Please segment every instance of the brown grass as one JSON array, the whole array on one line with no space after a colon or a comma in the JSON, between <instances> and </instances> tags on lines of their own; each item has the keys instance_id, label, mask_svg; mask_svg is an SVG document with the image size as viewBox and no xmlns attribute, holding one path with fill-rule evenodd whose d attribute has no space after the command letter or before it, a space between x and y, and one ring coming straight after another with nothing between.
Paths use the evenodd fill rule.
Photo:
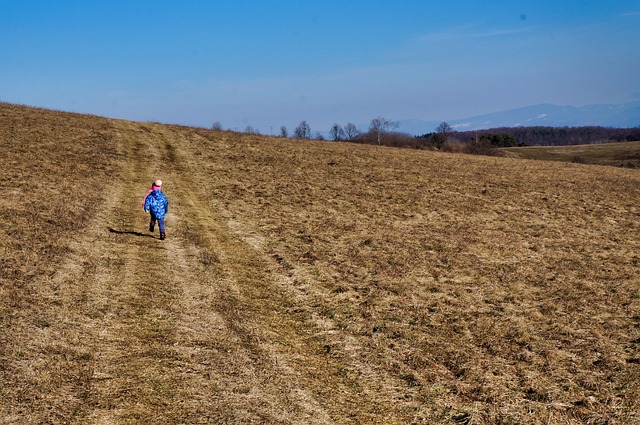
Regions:
<instances>
[{"instance_id":1,"label":"brown grass","mask_svg":"<svg viewBox=\"0 0 640 425\"><path fill-rule=\"evenodd\" d=\"M640 257L640 175L636 170L501 158L478 157L358 145L286 140L173 126L125 122L0 104L0 229L2 262L0 310L0 423L439 423L640 424ZM171 204L166 242L149 237L139 201L152 178L163 177Z\"/></svg>"},{"instance_id":2,"label":"brown grass","mask_svg":"<svg viewBox=\"0 0 640 425\"><path fill-rule=\"evenodd\" d=\"M640 168L640 142L636 141L634 142L608 143L586 145L564 146L540 146L513 148L503 148L499 150L512 157L528 159L548 160L579 163L634 168Z\"/></svg>"}]
</instances>

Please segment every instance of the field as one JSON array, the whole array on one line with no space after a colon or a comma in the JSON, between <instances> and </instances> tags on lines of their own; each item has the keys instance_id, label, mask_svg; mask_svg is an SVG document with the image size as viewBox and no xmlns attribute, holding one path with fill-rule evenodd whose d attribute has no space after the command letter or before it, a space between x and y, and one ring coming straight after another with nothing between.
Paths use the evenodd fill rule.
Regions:
<instances>
[{"instance_id":1,"label":"field","mask_svg":"<svg viewBox=\"0 0 640 425\"><path fill-rule=\"evenodd\" d=\"M628 168L453 154L342 143L291 140L150 123L139 123L0 104L0 424L200 424L209 423L322 424L640 424L640 172ZM163 178L170 203L166 241L148 232L148 219L141 207L141 199L155 178Z\"/></svg>"},{"instance_id":2,"label":"field","mask_svg":"<svg viewBox=\"0 0 640 425\"><path fill-rule=\"evenodd\" d=\"M503 148L502 151L506 152L508 156L518 158L548 160L601 165L605 165L634 168L640 168L640 142L624 142L620 143L610 143L570 146L540 146L513 148Z\"/></svg>"}]
</instances>

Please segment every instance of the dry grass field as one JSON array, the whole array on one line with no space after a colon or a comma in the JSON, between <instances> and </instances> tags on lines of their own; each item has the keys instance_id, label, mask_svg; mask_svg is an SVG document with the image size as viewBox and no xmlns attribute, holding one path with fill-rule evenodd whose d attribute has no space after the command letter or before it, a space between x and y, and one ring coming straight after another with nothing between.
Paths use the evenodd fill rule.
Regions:
<instances>
[{"instance_id":1,"label":"dry grass field","mask_svg":"<svg viewBox=\"0 0 640 425\"><path fill-rule=\"evenodd\" d=\"M511 157L529 159L551 160L578 163L636 168L640 168L640 142L634 142L606 143L599 144L564 146L537 146L513 148L502 148L501 150Z\"/></svg>"},{"instance_id":2,"label":"dry grass field","mask_svg":"<svg viewBox=\"0 0 640 425\"><path fill-rule=\"evenodd\" d=\"M0 424L202 424L206 423L325 424L640 424L640 174L638 170L590 165L462 155L338 143L289 140L148 123L131 122L0 104ZM163 178L170 203L166 241L149 232L140 202L152 179Z\"/></svg>"}]
</instances>

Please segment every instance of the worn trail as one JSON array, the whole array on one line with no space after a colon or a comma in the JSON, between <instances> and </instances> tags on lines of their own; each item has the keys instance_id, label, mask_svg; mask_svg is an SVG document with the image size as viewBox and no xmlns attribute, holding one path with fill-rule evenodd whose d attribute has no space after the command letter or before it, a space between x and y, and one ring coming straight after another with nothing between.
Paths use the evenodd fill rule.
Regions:
<instances>
[{"instance_id":1,"label":"worn trail","mask_svg":"<svg viewBox=\"0 0 640 425\"><path fill-rule=\"evenodd\" d=\"M187 150L178 150L175 145L177 134L166 128L121 122L116 124L119 153L128 159L127 165L108 188L110 195L108 203L76 246L76 254L64 268L82 281L82 300L77 320L81 330L78 343L83 344L87 353L82 361L86 372L76 383L74 396L80 401L70 422L81 423L324 423L357 421L357 399L353 398L354 385L346 377L338 379L337 367L314 341L295 303L278 282L277 265L270 264L264 255L233 232L214 206L203 201L203 188L190 171L194 159ZM165 180L165 191L170 201L170 212L167 219L167 240L161 241L147 231L147 217L141 208L140 201L149 182L158 176ZM340 418L341 412L352 410L352 418Z\"/></svg>"}]
</instances>

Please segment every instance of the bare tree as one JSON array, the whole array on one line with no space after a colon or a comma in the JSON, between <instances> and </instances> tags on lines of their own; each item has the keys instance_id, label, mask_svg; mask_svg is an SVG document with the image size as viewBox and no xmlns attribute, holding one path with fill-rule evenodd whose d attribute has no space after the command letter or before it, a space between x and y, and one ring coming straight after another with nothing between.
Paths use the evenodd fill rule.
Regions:
<instances>
[{"instance_id":1,"label":"bare tree","mask_svg":"<svg viewBox=\"0 0 640 425\"><path fill-rule=\"evenodd\" d=\"M288 132L287 127L283 125L283 126L280 127L280 136L284 138L287 138L288 136Z\"/></svg>"},{"instance_id":2,"label":"bare tree","mask_svg":"<svg viewBox=\"0 0 640 425\"><path fill-rule=\"evenodd\" d=\"M260 133L258 129L251 126L252 125L247 125L245 128L244 132L248 134L251 134L260 135Z\"/></svg>"},{"instance_id":3,"label":"bare tree","mask_svg":"<svg viewBox=\"0 0 640 425\"><path fill-rule=\"evenodd\" d=\"M441 122L437 127L434 136L434 141L437 148L441 149L447 141L450 133L454 131L452 127L446 122Z\"/></svg>"},{"instance_id":4,"label":"bare tree","mask_svg":"<svg viewBox=\"0 0 640 425\"><path fill-rule=\"evenodd\" d=\"M309 139L311 136L311 129L310 127L304 119L294 130L294 134L293 132L295 138L305 139Z\"/></svg>"},{"instance_id":5,"label":"bare tree","mask_svg":"<svg viewBox=\"0 0 640 425\"><path fill-rule=\"evenodd\" d=\"M221 123L218 121L217 121L212 124L211 129L214 130L221 131L223 129Z\"/></svg>"},{"instance_id":6,"label":"bare tree","mask_svg":"<svg viewBox=\"0 0 640 425\"><path fill-rule=\"evenodd\" d=\"M343 140L345 136L345 132L343 128L338 124L334 123L330 130L330 136L332 140L337 141Z\"/></svg>"},{"instance_id":7,"label":"bare tree","mask_svg":"<svg viewBox=\"0 0 640 425\"><path fill-rule=\"evenodd\" d=\"M370 124L369 131L376 136L378 145L381 145L382 134L396 129L399 127L399 122L395 121L391 121L379 116L379 117L372 119Z\"/></svg>"},{"instance_id":8,"label":"bare tree","mask_svg":"<svg viewBox=\"0 0 640 425\"><path fill-rule=\"evenodd\" d=\"M344 130L344 134L347 140L353 140L357 138L360 133L360 132L357 128L353 123L350 122L345 125Z\"/></svg>"}]
</instances>

